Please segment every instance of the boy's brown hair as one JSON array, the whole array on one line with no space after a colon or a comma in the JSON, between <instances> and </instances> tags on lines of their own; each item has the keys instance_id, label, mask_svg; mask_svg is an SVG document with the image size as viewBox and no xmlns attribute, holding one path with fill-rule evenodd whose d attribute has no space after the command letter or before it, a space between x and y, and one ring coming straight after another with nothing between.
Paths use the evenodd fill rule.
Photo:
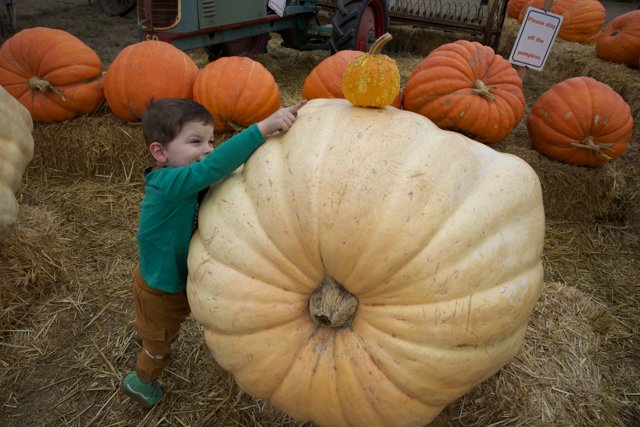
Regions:
<instances>
[{"instance_id":1,"label":"boy's brown hair","mask_svg":"<svg viewBox=\"0 0 640 427\"><path fill-rule=\"evenodd\" d=\"M145 141L148 145L154 142L165 144L173 140L179 133L184 125L191 122L199 122L205 124L214 124L214 118L208 110L200 104L190 99L172 98L168 98L152 101L142 116L143 133Z\"/></svg>"}]
</instances>

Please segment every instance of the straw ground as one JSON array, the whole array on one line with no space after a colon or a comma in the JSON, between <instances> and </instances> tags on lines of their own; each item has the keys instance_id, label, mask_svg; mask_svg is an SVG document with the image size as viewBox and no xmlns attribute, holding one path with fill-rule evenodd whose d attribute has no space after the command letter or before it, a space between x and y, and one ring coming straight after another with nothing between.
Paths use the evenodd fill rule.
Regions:
<instances>
[{"instance_id":1,"label":"straw ground","mask_svg":"<svg viewBox=\"0 0 640 427\"><path fill-rule=\"evenodd\" d=\"M146 411L118 393L117 386L122 374L132 368L138 347L132 328L131 273L136 261L135 237L139 201L142 196L142 169L149 163L138 124L121 122L104 107L95 113L66 122L35 125L36 154L25 174L18 198L21 208L17 224L1 233L0 257L0 386L4 391L0 409L0 425L23 426L47 425L190 426L303 426L269 405L242 392L229 374L221 370L202 341L201 328L189 318L178 345L174 364L162 379L171 392L156 408ZM547 219L544 255L545 287L534 312L522 350L504 369L446 408L433 424L437 426L536 425L633 425L640 417L640 348L637 326L640 320L640 187L639 178L640 72L599 61L592 47L558 42L545 72L527 74L524 81L528 112L534 100L551 85L570 76L589 74L622 92L636 116L634 140L626 154L601 169L567 166L533 152L523 123L495 149L521 156L535 168L542 181ZM280 47L274 36L268 53L257 58L273 73L281 88L283 105L291 105L299 98L303 80L327 52L296 52ZM397 41L394 53L405 81L413 67L435 46L464 36L423 30L392 28ZM505 57L516 26L508 20L501 50ZM203 52L191 53L200 67L207 61ZM230 135L218 135L218 143ZM402 47L412 45L411 53Z\"/></svg>"}]
</instances>

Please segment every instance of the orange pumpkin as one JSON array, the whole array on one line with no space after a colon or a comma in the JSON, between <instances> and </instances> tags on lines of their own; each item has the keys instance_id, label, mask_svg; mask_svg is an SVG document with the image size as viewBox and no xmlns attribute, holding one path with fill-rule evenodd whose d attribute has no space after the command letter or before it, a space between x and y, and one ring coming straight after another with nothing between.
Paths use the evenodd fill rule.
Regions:
<instances>
[{"instance_id":1,"label":"orange pumpkin","mask_svg":"<svg viewBox=\"0 0 640 427\"><path fill-rule=\"evenodd\" d=\"M582 43L594 43L598 37L605 21L606 17L606 12L604 6L597 0L557 0L551 9L551 12L559 14L563 16L563 22L559 32L558 37L564 40Z\"/></svg>"},{"instance_id":2,"label":"orange pumpkin","mask_svg":"<svg viewBox=\"0 0 640 427\"><path fill-rule=\"evenodd\" d=\"M385 33L377 39L371 47L369 52L355 58L348 63L342 78L342 90L344 97L355 106L381 108L393 103L400 93L400 74L395 60L381 53L383 46L392 39L391 34Z\"/></svg>"},{"instance_id":3,"label":"orange pumpkin","mask_svg":"<svg viewBox=\"0 0 640 427\"><path fill-rule=\"evenodd\" d=\"M102 71L103 65L96 52L74 36L62 30L42 27L35 27L20 31L5 41L0 48L0 84L28 110L34 121L51 122L67 120L79 115L94 112L104 100Z\"/></svg>"},{"instance_id":4,"label":"orange pumpkin","mask_svg":"<svg viewBox=\"0 0 640 427\"><path fill-rule=\"evenodd\" d=\"M309 100L319 98L344 98L342 91L342 76L349 62L364 53L360 51L348 50L342 50L326 58L314 67L303 83L302 93L302 97Z\"/></svg>"},{"instance_id":5,"label":"orange pumpkin","mask_svg":"<svg viewBox=\"0 0 640 427\"><path fill-rule=\"evenodd\" d=\"M527 127L534 149L551 158L570 164L590 166L600 166L620 156L627 148L632 132L633 120L630 107L619 94L607 85L589 77L575 77L560 82L541 95L534 104L527 120Z\"/></svg>"},{"instance_id":6,"label":"orange pumpkin","mask_svg":"<svg viewBox=\"0 0 640 427\"><path fill-rule=\"evenodd\" d=\"M559 32L558 37L564 40L582 43L593 43L599 35L606 18L606 13L603 5L597 0L555 0L549 11L556 14L563 16L563 22ZM529 7L543 8L545 0L529 0L523 7L518 17L518 21L522 22L527 9Z\"/></svg>"},{"instance_id":7,"label":"orange pumpkin","mask_svg":"<svg viewBox=\"0 0 640 427\"><path fill-rule=\"evenodd\" d=\"M407 80L403 95L403 108L418 113L428 118L441 128L456 131L484 143L496 143L507 137L523 117L525 104L522 89L522 81L517 72L509 62L496 53L489 47L476 42L461 40L443 45L433 51L417 65Z\"/></svg>"},{"instance_id":8,"label":"orange pumpkin","mask_svg":"<svg viewBox=\"0 0 640 427\"><path fill-rule=\"evenodd\" d=\"M302 93L302 97L309 100L319 98L345 98L342 89L342 77L349 62L364 53L362 51L346 50L342 50L326 58L314 67L303 83ZM397 108L401 108L401 95L399 92L391 105Z\"/></svg>"},{"instance_id":9,"label":"orange pumpkin","mask_svg":"<svg viewBox=\"0 0 640 427\"><path fill-rule=\"evenodd\" d=\"M517 17L518 22L521 23L523 22L526 12L529 7L535 7L533 8L543 9L545 2L545 0L525 0L522 6L519 10Z\"/></svg>"},{"instance_id":10,"label":"orange pumpkin","mask_svg":"<svg viewBox=\"0 0 640 427\"><path fill-rule=\"evenodd\" d=\"M278 86L272 74L260 63L248 57L233 56L223 57L207 64L202 70L195 82L193 88L194 100L205 106L215 118L214 131L219 132L225 132L235 130L239 127L246 127L265 119L280 108L280 95Z\"/></svg>"},{"instance_id":11,"label":"orange pumpkin","mask_svg":"<svg viewBox=\"0 0 640 427\"><path fill-rule=\"evenodd\" d=\"M104 86L105 96L108 104L114 114L124 121L135 121L139 120L151 101L155 99L172 98L192 98L192 86L200 70L190 56L168 43L160 41L148 40L125 47L116 57L108 69L106 74Z\"/></svg>"},{"instance_id":12,"label":"orange pumpkin","mask_svg":"<svg viewBox=\"0 0 640 427\"><path fill-rule=\"evenodd\" d=\"M598 57L613 62L626 64L632 66L638 66L638 58L640 55L640 10L635 10L614 18L602 32L596 42L596 53Z\"/></svg>"},{"instance_id":13,"label":"orange pumpkin","mask_svg":"<svg viewBox=\"0 0 640 427\"><path fill-rule=\"evenodd\" d=\"M519 16L524 6L527 2L529 0L509 0L508 4L507 5L507 15L512 18L517 19Z\"/></svg>"}]
</instances>

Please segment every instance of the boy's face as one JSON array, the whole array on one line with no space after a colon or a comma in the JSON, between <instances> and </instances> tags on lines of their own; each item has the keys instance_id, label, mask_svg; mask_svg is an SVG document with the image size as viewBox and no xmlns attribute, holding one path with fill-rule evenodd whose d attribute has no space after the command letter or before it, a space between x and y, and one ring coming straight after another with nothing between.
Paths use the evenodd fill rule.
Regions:
<instances>
[{"instance_id":1,"label":"boy's face","mask_svg":"<svg viewBox=\"0 0 640 427\"><path fill-rule=\"evenodd\" d=\"M172 140L161 148L165 158L159 162L166 166L175 167L186 166L201 160L212 151L213 133L213 125L199 122L191 122L184 124L179 134Z\"/></svg>"}]
</instances>

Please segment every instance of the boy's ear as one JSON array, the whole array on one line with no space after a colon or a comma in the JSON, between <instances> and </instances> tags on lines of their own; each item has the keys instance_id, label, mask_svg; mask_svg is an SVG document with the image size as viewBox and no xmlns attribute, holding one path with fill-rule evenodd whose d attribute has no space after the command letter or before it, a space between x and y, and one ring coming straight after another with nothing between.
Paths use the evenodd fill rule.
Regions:
<instances>
[{"instance_id":1,"label":"boy's ear","mask_svg":"<svg viewBox=\"0 0 640 427\"><path fill-rule=\"evenodd\" d=\"M166 162L166 155L163 144L162 144L158 142L152 142L149 146L149 150L152 156L157 162L162 163Z\"/></svg>"}]
</instances>

